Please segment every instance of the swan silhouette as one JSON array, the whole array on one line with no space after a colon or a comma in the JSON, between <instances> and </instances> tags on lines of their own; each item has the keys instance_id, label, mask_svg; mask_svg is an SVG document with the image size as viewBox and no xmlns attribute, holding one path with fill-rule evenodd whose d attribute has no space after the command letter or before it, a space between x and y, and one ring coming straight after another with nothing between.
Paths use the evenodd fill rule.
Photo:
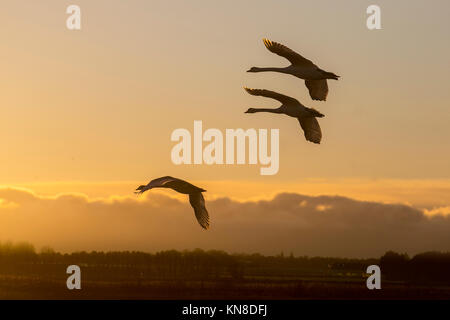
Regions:
<instances>
[{"instance_id":1,"label":"swan silhouette","mask_svg":"<svg viewBox=\"0 0 450 320\"><path fill-rule=\"evenodd\" d=\"M298 119L301 127L303 129L306 140L320 145L320 143L322 136L321 129L317 120L316 117L323 117L325 116L315 109L306 107L297 100L293 98L276 92L263 89L253 89L245 87L243 88L250 94L256 96L261 96L277 100L283 104L280 107L275 109L259 108L249 108L245 113L270 112L271 113L284 114Z\"/></svg>"},{"instance_id":2,"label":"swan silhouette","mask_svg":"<svg viewBox=\"0 0 450 320\"><path fill-rule=\"evenodd\" d=\"M290 61L291 65L279 68L275 67L264 67L266 68L254 67L250 68L247 72L261 72L270 71L290 74L294 76L305 80L305 84L309 91L311 98L315 100L325 101L328 94L328 88L327 79L338 80L339 76L333 73L322 70L311 61L303 57L299 54L285 46L279 43L267 39L263 39L264 44L269 51L285 58Z\"/></svg>"},{"instance_id":3,"label":"swan silhouette","mask_svg":"<svg viewBox=\"0 0 450 320\"><path fill-rule=\"evenodd\" d=\"M148 190L155 188L169 188L174 190L180 193L189 195L189 201L194 210L196 218L201 227L205 229L209 229L209 215L207 210L205 206L205 201L202 192L207 191L183 180L169 176L163 176L165 177L158 178L151 181L146 185L140 185L136 190L135 194L141 194Z\"/></svg>"}]
</instances>

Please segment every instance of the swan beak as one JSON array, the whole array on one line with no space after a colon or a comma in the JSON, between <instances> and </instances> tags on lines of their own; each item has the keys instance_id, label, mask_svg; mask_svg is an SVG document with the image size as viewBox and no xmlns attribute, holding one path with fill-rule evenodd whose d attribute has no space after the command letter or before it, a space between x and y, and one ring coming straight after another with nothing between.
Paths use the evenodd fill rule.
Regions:
<instances>
[{"instance_id":1,"label":"swan beak","mask_svg":"<svg viewBox=\"0 0 450 320\"><path fill-rule=\"evenodd\" d=\"M142 194L145 190L145 186L142 185L138 187L134 193L137 194Z\"/></svg>"}]
</instances>

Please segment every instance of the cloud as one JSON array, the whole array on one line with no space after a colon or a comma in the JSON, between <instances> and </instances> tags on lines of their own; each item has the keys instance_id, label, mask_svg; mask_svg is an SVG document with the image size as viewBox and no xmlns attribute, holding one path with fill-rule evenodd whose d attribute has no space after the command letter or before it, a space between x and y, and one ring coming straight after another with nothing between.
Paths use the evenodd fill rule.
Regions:
<instances>
[{"instance_id":1,"label":"cloud","mask_svg":"<svg viewBox=\"0 0 450 320\"><path fill-rule=\"evenodd\" d=\"M450 206L447 206L443 207L439 207L431 209L430 210L426 209L424 211L425 214L429 216L441 215L446 216L450 216Z\"/></svg>"},{"instance_id":2,"label":"cloud","mask_svg":"<svg viewBox=\"0 0 450 320\"><path fill-rule=\"evenodd\" d=\"M450 215L435 215L406 205L359 201L339 196L309 196L293 193L282 193L269 200L251 201L237 201L227 198L208 199L208 192L205 195L211 218L211 230L203 231L195 220L193 211L186 199L181 200L156 192L149 192L140 197L114 197L93 199L81 194L63 194L51 197L38 195L24 189L2 188L0 192L0 240L29 241L38 246L49 245L58 250L66 251L81 250L137 250L152 251L170 249L220 249L232 252L260 252L265 254L292 253L299 255L341 256L352 257L378 257L389 249L410 254L430 250L450 251Z\"/></svg>"},{"instance_id":3,"label":"cloud","mask_svg":"<svg viewBox=\"0 0 450 320\"><path fill-rule=\"evenodd\" d=\"M316 206L316 210L319 211L325 211L332 208L330 205L322 204L320 204Z\"/></svg>"},{"instance_id":4,"label":"cloud","mask_svg":"<svg viewBox=\"0 0 450 320\"><path fill-rule=\"evenodd\" d=\"M272 198L277 194L285 192L293 192L315 196L326 194L331 195L340 195L359 200L389 203L401 203L424 209L431 209L437 207L444 207L450 205L450 179L433 179L429 180L421 179L354 179L350 178L304 179L300 181L283 181L262 179L258 181L237 180L206 180L200 181L192 176L183 176L186 180L195 182L196 185L200 185L207 189L209 198L216 197L228 197L242 201L249 200L262 200ZM34 191L41 195L52 195L63 192L68 193L78 192L87 195L91 198L96 197L108 197L112 195L130 195L137 186L143 183L143 181L124 181L110 182L102 181L94 182L72 181L59 182L43 182L15 184L15 186ZM173 195L172 191L168 193L169 195ZM11 187L9 184L3 187Z\"/></svg>"}]
</instances>

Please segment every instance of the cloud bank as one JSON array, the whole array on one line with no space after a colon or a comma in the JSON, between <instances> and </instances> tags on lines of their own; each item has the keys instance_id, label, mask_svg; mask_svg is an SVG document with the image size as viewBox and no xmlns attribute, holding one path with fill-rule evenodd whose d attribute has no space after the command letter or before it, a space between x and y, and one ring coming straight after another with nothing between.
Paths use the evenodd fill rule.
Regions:
<instances>
[{"instance_id":1,"label":"cloud bank","mask_svg":"<svg viewBox=\"0 0 450 320\"><path fill-rule=\"evenodd\" d=\"M141 197L116 197L93 199L81 194L65 194L52 197L43 197L23 189L3 188L0 192L0 240L29 241L39 247L45 245L64 251L87 250L135 250L154 251L170 249L219 249L231 252L257 252L268 254L288 253L292 252L296 255L360 257L378 257L388 250L393 250L412 254L431 250L450 251L450 215L446 215L446 210L434 211L430 215L410 206L359 201L339 196L308 196L290 193L282 193L269 200L240 202L227 198L220 198L208 201L208 193L205 194L211 218L211 230L203 231L197 223L189 203L155 192L148 193Z\"/></svg>"}]
</instances>

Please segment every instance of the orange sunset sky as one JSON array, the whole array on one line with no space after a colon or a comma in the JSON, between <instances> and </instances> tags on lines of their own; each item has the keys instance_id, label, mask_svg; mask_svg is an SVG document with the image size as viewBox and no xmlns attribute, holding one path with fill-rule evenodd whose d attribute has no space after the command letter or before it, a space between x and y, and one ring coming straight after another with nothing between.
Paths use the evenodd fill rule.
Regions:
<instances>
[{"instance_id":1,"label":"orange sunset sky","mask_svg":"<svg viewBox=\"0 0 450 320\"><path fill-rule=\"evenodd\" d=\"M1 70L0 75L0 241L29 241L39 247L47 244L61 251L84 250L149 250L202 248L270 253L289 252L312 255L375 256L391 249L411 253L427 250L450 250L450 122L449 101L450 43L448 39L450 2L443 0L356 1L220 1L121 1L117 0L37 1L17 0L0 3ZM193 131L193 120L202 120L204 129L211 128L275 128L280 129L280 170L275 176L260 176L259 165L174 165L170 159L172 131L180 127ZM284 66L287 62L266 50L261 39L266 38L285 44L326 69L341 75L340 81L329 81L330 91L326 103L311 100L302 80L278 73L246 74L250 66ZM325 114L320 123L324 134L321 145L305 142L296 120L268 114L244 115L248 107L278 107L277 102L250 96L241 87L266 88L287 94ZM197 226L186 198L170 191L155 191L138 199L133 193L136 186L166 174L185 179L208 190L205 195L211 218L211 229L205 232ZM81 6L82 30L72 32L66 28L66 7L72 3ZM381 6L382 30L367 30L366 7L372 3Z\"/></svg>"}]
</instances>

